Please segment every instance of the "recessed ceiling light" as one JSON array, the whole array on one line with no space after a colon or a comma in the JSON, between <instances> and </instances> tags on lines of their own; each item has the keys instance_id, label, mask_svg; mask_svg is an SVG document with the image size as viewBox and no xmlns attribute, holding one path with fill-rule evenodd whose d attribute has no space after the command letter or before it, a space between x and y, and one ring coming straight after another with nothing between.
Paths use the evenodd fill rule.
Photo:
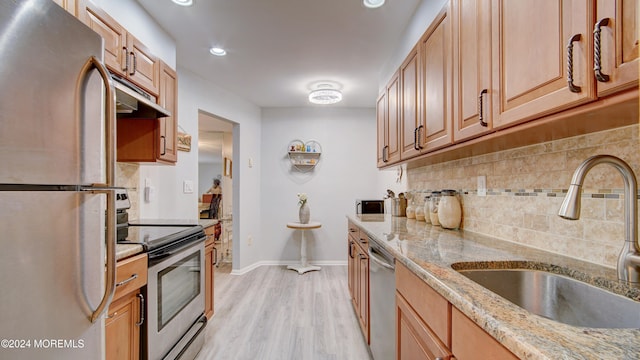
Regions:
<instances>
[{"instance_id":1,"label":"recessed ceiling light","mask_svg":"<svg viewBox=\"0 0 640 360\"><path fill-rule=\"evenodd\" d=\"M171 0L176 4L177 4L181 6L192 6L193 4L193 0Z\"/></svg>"},{"instance_id":2,"label":"recessed ceiling light","mask_svg":"<svg viewBox=\"0 0 640 360\"><path fill-rule=\"evenodd\" d=\"M210 53L216 56L224 56L226 55L226 51L224 49L216 47L212 47L210 50Z\"/></svg>"},{"instance_id":3,"label":"recessed ceiling light","mask_svg":"<svg viewBox=\"0 0 640 360\"><path fill-rule=\"evenodd\" d=\"M370 8L377 8L383 6L385 2L385 0L363 0L363 3L365 7Z\"/></svg>"}]
</instances>

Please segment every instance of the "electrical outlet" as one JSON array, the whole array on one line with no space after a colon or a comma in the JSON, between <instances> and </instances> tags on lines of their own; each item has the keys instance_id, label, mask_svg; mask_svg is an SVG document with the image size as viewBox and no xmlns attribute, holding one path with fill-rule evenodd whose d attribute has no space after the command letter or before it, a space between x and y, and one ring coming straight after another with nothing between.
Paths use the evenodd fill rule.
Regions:
<instances>
[{"instance_id":1,"label":"electrical outlet","mask_svg":"<svg viewBox=\"0 0 640 360\"><path fill-rule=\"evenodd\" d=\"M252 246L253 242L253 238L252 235L249 235L247 239L248 246Z\"/></svg>"},{"instance_id":2,"label":"electrical outlet","mask_svg":"<svg viewBox=\"0 0 640 360\"><path fill-rule=\"evenodd\" d=\"M477 195L480 196L486 196L487 189L486 182L486 176L482 175L477 177Z\"/></svg>"}]
</instances>

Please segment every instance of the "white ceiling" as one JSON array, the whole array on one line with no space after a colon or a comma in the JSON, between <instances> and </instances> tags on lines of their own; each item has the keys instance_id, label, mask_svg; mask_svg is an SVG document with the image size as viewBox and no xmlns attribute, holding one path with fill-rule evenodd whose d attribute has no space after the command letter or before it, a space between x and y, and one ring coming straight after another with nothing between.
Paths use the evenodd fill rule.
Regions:
<instances>
[{"instance_id":1,"label":"white ceiling","mask_svg":"<svg viewBox=\"0 0 640 360\"><path fill-rule=\"evenodd\" d=\"M360 0L194 0L194 6L185 8L173 4L171 0L137 0L145 9L176 41L178 66L183 67L244 98L261 107L291 107L314 106L307 101L308 92L315 82L332 81L341 84L344 100L333 106L356 107L375 107L380 72L400 39L420 0L390 0L380 9L366 9ZM213 45L227 49L227 57L211 56L208 51Z\"/></svg>"}]
</instances>

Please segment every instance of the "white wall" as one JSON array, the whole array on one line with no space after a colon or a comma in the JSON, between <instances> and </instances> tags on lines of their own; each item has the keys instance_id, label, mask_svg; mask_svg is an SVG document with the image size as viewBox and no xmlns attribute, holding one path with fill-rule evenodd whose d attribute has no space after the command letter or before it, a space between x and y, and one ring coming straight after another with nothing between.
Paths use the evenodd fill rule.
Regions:
<instances>
[{"instance_id":1,"label":"white wall","mask_svg":"<svg viewBox=\"0 0 640 360\"><path fill-rule=\"evenodd\" d=\"M300 260L300 232L286 228L286 222L298 221L298 193L308 193L308 202L311 212L311 219L322 223L322 228L307 233L309 260L324 263L346 262L346 235L347 223L346 214L353 213L356 198L382 198L385 189L378 187L379 172L376 167L376 109L328 108L275 108L263 109L261 193L262 235L261 242L254 245L260 249L262 260L268 263L293 263ZM294 139L306 141L312 139L317 140L323 148L321 159L312 172L305 173L292 168L287 155L287 144Z\"/></svg>"},{"instance_id":2,"label":"white wall","mask_svg":"<svg viewBox=\"0 0 640 360\"><path fill-rule=\"evenodd\" d=\"M233 133L233 209L241 209L233 214L233 270L244 268L261 260L261 255L256 246L248 246L248 237L252 237L254 244L261 242L260 215L261 121L260 108L245 100L201 78L188 70L178 67L178 115L179 123L192 137L192 144L198 144L198 112L203 111L235 123ZM155 204L142 204L141 212L149 217L179 217L186 214L191 218L197 218L197 207L198 193L182 194L182 180L189 179L194 180L196 190L198 186L198 151L193 147L190 153L180 151L177 166L141 166L141 179L148 175L158 182L159 193L163 194L163 200ZM253 159L253 167L248 166L249 158Z\"/></svg>"}]
</instances>

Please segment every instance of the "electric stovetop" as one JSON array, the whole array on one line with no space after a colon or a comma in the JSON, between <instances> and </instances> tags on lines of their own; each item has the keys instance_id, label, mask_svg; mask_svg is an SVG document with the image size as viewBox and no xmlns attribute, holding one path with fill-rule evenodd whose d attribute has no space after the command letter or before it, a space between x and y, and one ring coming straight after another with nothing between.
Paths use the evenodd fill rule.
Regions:
<instances>
[{"instance_id":1,"label":"electric stovetop","mask_svg":"<svg viewBox=\"0 0 640 360\"><path fill-rule=\"evenodd\" d=\"M179 243L197 241L197 239L205 237L203 227L197 224L197 221L193 222L188 220L147 220L141 221L137 220L130 223L127 230L127 235L125 239L117 242L123 244L139 244L143 246L145 252L149 252Z\"/></svg>"}]
</instances>

